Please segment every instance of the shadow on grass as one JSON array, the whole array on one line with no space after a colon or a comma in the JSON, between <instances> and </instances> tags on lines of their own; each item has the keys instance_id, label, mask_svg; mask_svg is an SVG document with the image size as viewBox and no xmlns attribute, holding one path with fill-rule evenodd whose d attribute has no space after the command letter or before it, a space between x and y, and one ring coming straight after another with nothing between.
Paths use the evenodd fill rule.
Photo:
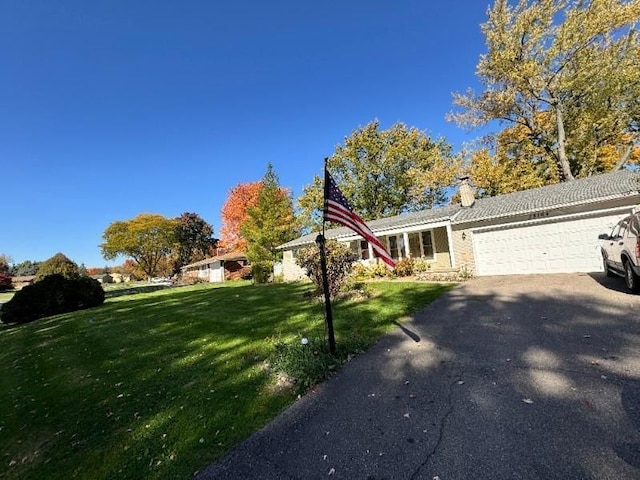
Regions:
<instances>
[{"instance_id":1,"label":"shadow on grass","mask_svg":"<svg viewBox=\"0 0 640 480\"><path fill-rule=\"evenodd\" d=\"M184 477L218 457L261 426L295 398L291 391L276 389L264 363L276 339L290 341L302 336L324 335L323 304L303 298L312 287L307 284L256 286L240 283L217 288L209 285L174 289L111 299L100 307L48 318L0 331L0 450L7 459L6 478L75 476L85 478L153 478ZM393 326L393 320L406 316L444 291L438 287L432 289L389 286L365 302L337 302L335 309L337 340L353 334L373 340ZM401 289L405 294L401 301L390 301Z\"/></svg>"},{"instance_id":2,"label":"shadow on grass","mask_svg":"<svg viewBox=\"0 0 640 480\"><path fill-rule=\"evenodd\" d=\"M300 477L326 475L328 463L346 478L378 478L398 472L398 478L518 478L544 479L611 478L630 480L640 478L640 315L640 297L615 288L618 279L595 275L476 278L444 295L402 326L421 339L417 342L404 331L386 336L364 356L350 363L344 371L287 413L204 474L201 478L238 478L237 474L264 471ZM338 317L344 319L349 310L375 316L372 302L361 305L340 305ZM407 291L405 300L417 303L417 292ZM384 291L377 299L386 300Z\"/></svg>"}]
</instances>

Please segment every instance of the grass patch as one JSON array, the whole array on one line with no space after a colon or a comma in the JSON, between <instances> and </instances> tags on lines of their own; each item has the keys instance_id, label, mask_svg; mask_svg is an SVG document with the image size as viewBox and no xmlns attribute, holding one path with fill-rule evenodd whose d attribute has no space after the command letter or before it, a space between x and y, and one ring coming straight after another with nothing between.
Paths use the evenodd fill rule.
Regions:
<instances>
[{"instance_id":1,"label":"grass patch","mask_svg":"<svg viewBox=\"0 0 640 480\"><path fill-rule=\"evenodd\" d=\"M255 286L245 282L230 282L220 285L197 285L109 299L101 307L48 318L17 327L0 327L0 477L9 479L34 478L188 478L269 421L296 398L296 388L277 389L275 371L265 368L265 361L279 351L294 364L300 360L295 350L288 351L304 337L311 339L310 346L320 349L324 332L322 303L304 297L312 287L308 284ZM395 327L392 322L419 310L451 287L424 283L381 282L369 285L370 297L335 302L334 313L337 345L345 359L349 349L361 350L372 344L381 334ZM298 387L307 388L315 377L337 368L340 361L324 357L319 368L299 374Z\"/></svg>"},{"instance_id":2,"label":"grass patch","mask_svg":"<svg viewBox=\"0 0 640 480\"><path fill-rule=\"evenodd\" d=\"M0 292L0 303L5 303L7 302L14 296L15 292L13 291L10 291L6 292Z\"/></svg>"}]
</instances>

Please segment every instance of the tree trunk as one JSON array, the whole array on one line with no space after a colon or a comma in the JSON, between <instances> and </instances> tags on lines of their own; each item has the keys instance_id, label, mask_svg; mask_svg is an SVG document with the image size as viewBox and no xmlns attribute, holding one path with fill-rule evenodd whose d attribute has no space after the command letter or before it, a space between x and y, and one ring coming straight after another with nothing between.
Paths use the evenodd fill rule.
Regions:
<instances>
[{"instance_id":1,"label":"tree trunk","mask_svg":"<svg viewBox=\"0 0 640 480\"><path fill-rule=\"evenodd\" d=\"M633 135L631 139L624 152L612 170L616 171L622 168L627 161L633 150L635 143L637 135Z\"/></svg>"},{"instance_id":2,"label":"tree trunk","mask_svg":"<svg viewBox=\"0 0 640 480\"><path fill-rule=\"evenodd\" d=\"M562 175L565 181L574 180L574 176L571 172L570 166L566 156L566 152L565 148L566 144L566 139L564 127L564 121L561 106L558 102L555 106L556 119L557 123L557 160L558 160Z\"/></svg>"}]
</instances>

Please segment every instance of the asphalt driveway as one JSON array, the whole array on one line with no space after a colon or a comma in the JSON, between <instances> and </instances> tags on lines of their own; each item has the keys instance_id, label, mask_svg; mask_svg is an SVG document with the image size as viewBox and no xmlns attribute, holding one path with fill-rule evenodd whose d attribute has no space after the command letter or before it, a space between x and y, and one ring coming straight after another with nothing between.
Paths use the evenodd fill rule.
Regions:
<instances>
[{"instance_id":1,"label":"asphalt driveway","mask_svg":"<svg viewBox=\"0 0 640 480\"><path fill-rule=\"evenodd\" d=\"M200 479L299 479L322 478L363 479L640 479L640 296L626 293L622 279L583 274L476 278L454 289L347 365L339 374L302 399L216 464L200 472Z\"/></svg>"}]
</instances>

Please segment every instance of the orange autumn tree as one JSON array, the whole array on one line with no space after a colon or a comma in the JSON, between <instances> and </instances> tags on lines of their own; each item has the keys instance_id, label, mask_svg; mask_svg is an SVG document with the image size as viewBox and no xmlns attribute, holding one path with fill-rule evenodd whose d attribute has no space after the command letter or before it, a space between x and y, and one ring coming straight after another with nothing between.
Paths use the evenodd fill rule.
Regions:
<instances>
[{"instance_id":1,"label":"orange autumn tree","mask_svg":"<svg viewBox=\"0 0 640 480\"><path fill-rule=\"evenodd\" d=\"M246 251L247 247L247 243L241 233L241 227L248 217L247 209L257 206L258 197L263 185L261 180L256 182L241 183L230 190L226 201L222 208L221 213L222 226L220 232L220 241L222 246L230 251L237 250Z\"/></svg>"}]
</instances>

